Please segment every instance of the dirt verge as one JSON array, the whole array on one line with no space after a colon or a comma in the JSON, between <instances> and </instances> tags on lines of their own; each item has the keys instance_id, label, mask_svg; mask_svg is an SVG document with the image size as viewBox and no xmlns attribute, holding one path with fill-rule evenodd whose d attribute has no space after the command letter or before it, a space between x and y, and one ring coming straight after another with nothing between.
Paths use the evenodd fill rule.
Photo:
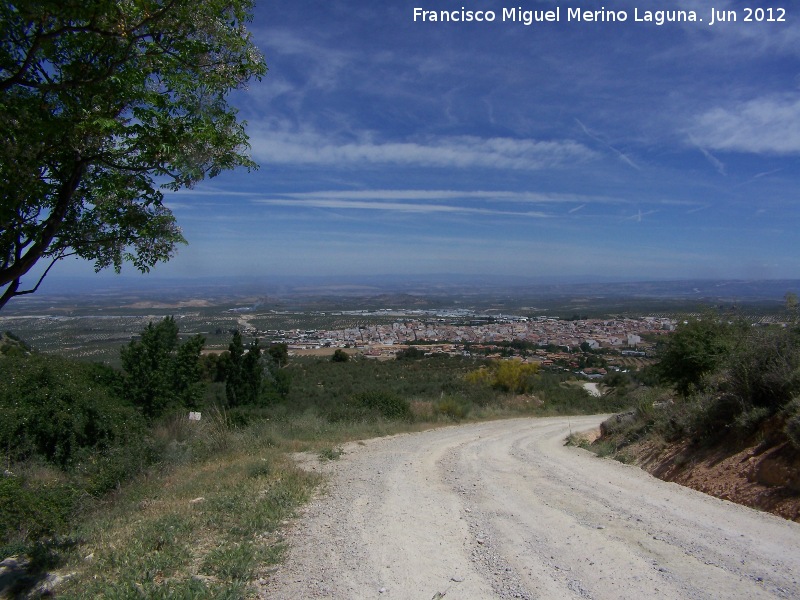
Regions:
<instances>
[{"instance_id":1,"label":"dirt verge","mask_svg":"<svg viewBox=\"0 0 800 600\"><path fill-rule=\"evenodd\" d=\"M785 442L772 445L763 442L740 448L720 447L701 449L691 447L688 443L664 444L645 442L628 447L624 452L638 465L660 479L677 483L719 498L768 512L800 523L800 454Z\"/></svg>"}]
</instances>

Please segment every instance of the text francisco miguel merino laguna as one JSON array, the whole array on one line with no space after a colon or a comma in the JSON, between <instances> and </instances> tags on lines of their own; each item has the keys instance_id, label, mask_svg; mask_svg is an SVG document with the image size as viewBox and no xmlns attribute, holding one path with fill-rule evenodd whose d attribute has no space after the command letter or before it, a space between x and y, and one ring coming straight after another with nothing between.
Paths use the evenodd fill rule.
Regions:
<instances>
[{"instance_id":1,"label":"text francisco miguel merino laguna","mask_svg":"<svg viewBox=\"0 0 800 600\"><path fill-rule=\"evenodd\" d=\"M705 22L695 10L642 10L634 7L632 16L627 10L608 10L603 7L599 10L586 10L579 7L569 7L562 11L560 5L548 10L528 10L521 7L503 8L501 12L490 10L471 10L463 7L459 10L429 10L418 7L413 8L413 22L439 23L448 22L460 23L473 22L493 22L499 20L503 22L517 22L527 26L540 22L559 22L563 20L569 22L623 22L628 21L663 25L669 23L692 22ZM730 23L739 21L744 22L786 22L786 10L782 8L745 8L738 10L720 10L712 7L706 23L713 25L721 22Z\"/></svg>"}]
</instances>

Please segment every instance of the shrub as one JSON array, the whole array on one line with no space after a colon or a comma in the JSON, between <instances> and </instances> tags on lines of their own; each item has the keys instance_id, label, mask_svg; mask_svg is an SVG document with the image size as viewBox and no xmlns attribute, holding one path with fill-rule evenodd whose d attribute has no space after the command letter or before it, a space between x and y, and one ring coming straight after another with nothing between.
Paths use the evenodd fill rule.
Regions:
<instances>
[{"instance_id":1,"label":"shrub","mask_svg":"<svg viewBox=\"0 0 800 600\"><path fill-rule=\"evenodd\" d=\"M73 488L66 486L28 485L18 477L0 477L0 555L5 557L6 548L13 545L51 535L63 529L72 512L79 493Z\"/></svg>"},{"instance_id":2,"label":"shrub","mask_svg":"<svg viewBox=\"0 0 800 600\"><path fill-rule=\"evenodd\" d=\"M765 407L774 412L789 402L794 395L800 391L800 345L797 334L786 330L777 330L757 329L748 335L745 342L732 356L727 369L727 376L721 387L726 392L737 398L746 411L751 407Z\"/></svg>"},{"instance_id":3,"label":"shrub","mask_svg":"<svg viewBox=\"0 0 800 600\"><path fill-rule=\"evenodd\" d=\"M110 369L53 356L33 354L29 356L6 357L0 362L0 448L17 476L0 478L0 544L30 544L42 536L50 536L63 528L88 495L97 496L110 490L148 466L155 458L145 435L146 425L140 413L117 396L112 388L117 376ZM45 478L40 477L43 472L51 473Z\"/></svg>"},{"instance_id":4,"label":"shrub","mask_svg":"<svg viewBox=\"0 0 800 600\"><path fill-rule=\"evenodd\" d=\"M31 353L31 348L22 340L10 331L6 331L5 333L0 332L0 357L7 356L25 356Z\"/></svg>"},{"instance_id":5,"label":"shrub","mask_svg":"<svg viewBox=\"0 0 800 600\"><path fill-rule=\"evenodd\" d=\"M355 401L368 410L376 412L382 417L389 420L405 420L409 421L413 418L409 402L404 398L402 398L390 392L380 391L368 391L355 396Z\"/></svg>"},{"instance_id":6,"label":"shrub","mask_svg":"<svg viewBox=\"0 0 800 600\"><path fill-rule=\"evenodd\" d=\"M74 466L78 458L85 456L86 449L101 453L143 437L145 423L135 409L121 401L107 385L108 372L96 366L73 362L59 357L42 355L33 355L26 357L7 357L0 364L0 409L4 417L0 420L0 447L9 461L21 461L37 455L63 468Z\"/></svg>"},{"instance_id":7,"label":"shrub","mask_svg":"<svg viewBox=\"0 0 800 600\"><path fill-rule=\"evenodd\" d=\"M784 430L787 437L792 445L796 450L800 450L800 396L796 396L786 407L786 422Z\"/></svg>"},{"instance_id":8,"label":"shrub","mask_svg":"<svg viewBox=\"0 0 800 600\"><path fill-rule=\"evenodd\" d=\"M627 374L616 371L612 371L603 377L602 383L609 387L615 388L622 392L631 384L631 379Z\"/></svg>"},{"instance_id":9,"label":"shrub","mask_svg":"<svg viewBox=\"0 0 800 600\"><path fill-rule=\"evenodd\" d=\"M765 420L771 416L771 410L766 407L755 407L741 412L734 420L732 428L736 436L740 438L745 438L754 433Z\"/></svg>"},{"instance_id":10,"label":"shrub","mask_svg":"<svg viewBox=\"0 0 800 600\"><path fill-rule=\"evenodd\" d=\"M470 408L468 404L453 396L444 396L441 399L434 403L434 412L439 415L445 416L456 421L460 420L467 417L470 411Z\"/></svg>"},{"instance_id":11,"label":"shrub","mask_svg":"<svg viewBox=\"0 0 800 600\"><path fill-rule=\"evenodd\" d=\"M682 395L687 396L694 390L703 389L706 376L716 371L731 352L733 329L730 325L710 319L690 321L679 327L676 332L669 336L660 353L660 360L656 367L656 371L663 381L674 385Z\"/></svg>"},{"instance_id":12,"label":"shrub","mask_svg":"<svg viewBox=\"0 0 800 600\"><path fill-rule=\"evenodd\" d=\"M389 392L378 390L371 390L355 394L344 401L336 402L327 414L330 421L372 421L382 418L389 420L396 420L413 421L413 415L410 404L406 399Z\"/></svg>"},{"instance_id":13,"label":"shrub","mask_svg":"<svg viewBox=\"0 0 800 600\"><path fill-rule=\"evenodd\" d=\"M505 392L523 394L532 390L535 376L539 373L539 365L534 363L525 363L515 360L492 361L489 365L480 368L467 374L466 379L471 383L487 385Z\"/></svg>"},{"instance_id":14,"label":"shrub","mask_svg":"<svg viewBox=\"0 0 800 600\"><path fill-rule=\"evenodd\" d=\"M337 362L342 363L347 362L351 359L348 353L341 349L336 349L334 353L331 358L331 362Z\"/></svg>"},{"instance_id":15,"label":"shrub","mask_svg":"<svg viewBox=\"0 0 800 600\"><path fill-rule=\"evenodd\" d=\"M396 353L396 360L419 360L425 358L425 352L413 346L411 346L406 349L401 350Z\"/></svg>"}]
</instances>

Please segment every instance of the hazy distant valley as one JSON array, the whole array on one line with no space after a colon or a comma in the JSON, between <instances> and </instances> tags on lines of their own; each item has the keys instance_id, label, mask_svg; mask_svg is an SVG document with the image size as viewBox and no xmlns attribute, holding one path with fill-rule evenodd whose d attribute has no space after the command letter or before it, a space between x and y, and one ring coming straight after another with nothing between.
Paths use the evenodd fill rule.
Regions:
<instances>
[{"instance_id":1,"label":"hazy distant valley","mask_svg":"<svg viewBox=\"0 0 800 600\"><path fill-rule=\"evenodd\" d=\"M492 318L514 316L532 318L546 316L564 319L612 317L674 317L712 311L744 315L753 320L769 320L782 314L784 293L800 289L800 280L745 281L689 281L616 283L600 282L579 284L529 281L487 277L474 279L443 277L378 277L359 279L284 279L264 281L243 278L190 280L173 282L157 279L137 280L137 286L124 279L55 282L44 293L18 298L7 306L0 318L0 329L13 331L39 350L54 351L77 358L115 362L120 348L149 323L173 314L179 322L182 335L204 334L207 348L226 347L231 330L251 328L255 332L294 330L336 330L369 325L385 325L405 319L462 321L471 318Z\"/></svg>"}]
</instances>

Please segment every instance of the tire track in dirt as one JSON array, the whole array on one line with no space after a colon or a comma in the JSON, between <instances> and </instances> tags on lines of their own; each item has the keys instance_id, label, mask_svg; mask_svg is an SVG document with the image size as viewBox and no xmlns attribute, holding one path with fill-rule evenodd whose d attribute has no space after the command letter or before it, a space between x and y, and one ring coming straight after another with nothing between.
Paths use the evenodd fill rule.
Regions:
<instances>
[{"instance_id":1,"label":"tire track in dirt","mask_svg":"<svg viewBox=\"0 0 800 600\"><path fill-rule=\"evenodd\" d=\"M635 467L601 459L580 449L562 445L568 431L597 427L603 416L575 418L519 419L445 428L348 444L340 460L317 467L330 470L330 482L325 493L310 504L289 535L290 550L286 562L260 592L266 598L386 598L426 600L441 592L448 598L698 598L800 598L800 525L658 480Z\"/></svg>"}]
</instances>

